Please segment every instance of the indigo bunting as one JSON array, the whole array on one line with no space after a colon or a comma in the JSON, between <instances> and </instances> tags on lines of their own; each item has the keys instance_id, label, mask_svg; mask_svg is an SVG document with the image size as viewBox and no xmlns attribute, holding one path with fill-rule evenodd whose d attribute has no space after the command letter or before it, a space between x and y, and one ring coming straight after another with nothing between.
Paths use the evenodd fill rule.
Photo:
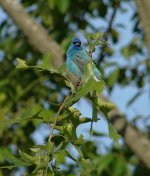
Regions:
<instances>
[{"instance_id":1,"label":"indigo bunting","mask_svg":"<svg viewBox=\"0 0 150 176\"><path fill-rule=\"evenodd\" d=\"M70 71L80 79L82 79L84 74L84 65L90 62L90 58L85 50L82 46L81 41L79 38L75 37L72 41L66 53L67 59L67 67L69 70ZM96 80L101 80L102 78L102 77L99 71L96 67L94 63L93 62L94 68L94 76Z\"/></svg>"}]
</instances>

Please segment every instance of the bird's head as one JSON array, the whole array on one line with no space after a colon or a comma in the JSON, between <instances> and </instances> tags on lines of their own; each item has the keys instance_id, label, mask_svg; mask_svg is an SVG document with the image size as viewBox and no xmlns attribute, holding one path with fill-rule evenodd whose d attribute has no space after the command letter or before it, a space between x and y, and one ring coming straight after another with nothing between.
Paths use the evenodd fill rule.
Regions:
<instances>
[{"instance_id":1,"label":"bird's head","mask_svg":"<svg viewBox=\"0 0 150 176\"><path fill-rule=\"evenodd\" d=\"M73 37L72 43L73 49L78 50L82 50L81 40L79 38L75 37L74 39Z\"/></svg>"}]
</instances>

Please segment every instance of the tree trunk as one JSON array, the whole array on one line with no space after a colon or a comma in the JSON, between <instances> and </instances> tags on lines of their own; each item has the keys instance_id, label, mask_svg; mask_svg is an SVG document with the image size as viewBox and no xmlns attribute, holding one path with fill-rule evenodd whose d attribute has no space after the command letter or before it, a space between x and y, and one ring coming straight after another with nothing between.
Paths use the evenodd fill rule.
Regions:
<instances>
[{"instance_id":1,"label":"tree trunk","mask_svg":"<svg viewBox=\"0 0 150 176\"><path fill-rule=\"evenodd\" d=\"M55 68L59 68L63 63L61 50L59 46L56 42L51 39L46 30L34 21L25 11L25 10L21 4L17 3L17 1L15 0L0 0L0 4L7 12L12 19L20 29L27 38L30 44L38 51L43 54L47 53L51 53L53 58L52 63L53 64Z\"/></svg>"},{"instance_id":2,"label":"tree trunk","mask_svg":"<svg viewBox=\"0 0 150 176\"><path fill-rule=\"evenodd\" d=\"M137 8L137 10L139 14L140 21L144 31L145 39L148 49L149 55L150 53L150 0L136 0Z\"/></svg>"}]
</instances>

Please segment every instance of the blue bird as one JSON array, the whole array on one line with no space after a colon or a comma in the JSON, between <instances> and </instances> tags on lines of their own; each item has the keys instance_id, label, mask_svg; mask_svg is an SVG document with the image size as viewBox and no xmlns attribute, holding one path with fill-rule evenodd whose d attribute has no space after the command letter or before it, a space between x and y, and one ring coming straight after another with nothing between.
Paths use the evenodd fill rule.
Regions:
<instances>
[{"instance_id":1,"label":"blue bird","mask_svg":"<svg viewBox=\"0 0 150 176\"><path fill-rule=\"evenodd\" d=\"M75 75L80 79L82 79L84 74L84 65L90 62L90 58L85 50L82 46L81 41L79 38L75 37L72 41L66 53L67 59L67 67L71 73L72 72ZM102 77L99 71L96 67L94 63L93 62L94 66L94 75L96 79L97 80L101 80L102 78Z\"/></svg>"}]
</instances>

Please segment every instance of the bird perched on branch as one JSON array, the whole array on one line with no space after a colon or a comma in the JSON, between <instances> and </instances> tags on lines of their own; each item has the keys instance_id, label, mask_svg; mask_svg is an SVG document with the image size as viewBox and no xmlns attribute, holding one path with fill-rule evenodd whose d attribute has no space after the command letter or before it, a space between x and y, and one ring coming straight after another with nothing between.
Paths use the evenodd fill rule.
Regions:
<instances>
[{"instance_id":1,"label":"bird perched on branch","mask_svg":"<svg viewBox=\"0 0 150 176\"><path fill-rule=\"evenodd\" d=\"M84 65L89 63L90 62L90 58L86 51L85 50L82 46L81 41L79 38L75 37L72 41L68 49L66 54L67 56L67 67L69 70L71 72L81 80L82 80L84 73ZM94 66L94 76L97 81L101 80L102 78L101 74L97 68L96 67L94 63L92 62Z\"/></svg>"}]
</instances>

